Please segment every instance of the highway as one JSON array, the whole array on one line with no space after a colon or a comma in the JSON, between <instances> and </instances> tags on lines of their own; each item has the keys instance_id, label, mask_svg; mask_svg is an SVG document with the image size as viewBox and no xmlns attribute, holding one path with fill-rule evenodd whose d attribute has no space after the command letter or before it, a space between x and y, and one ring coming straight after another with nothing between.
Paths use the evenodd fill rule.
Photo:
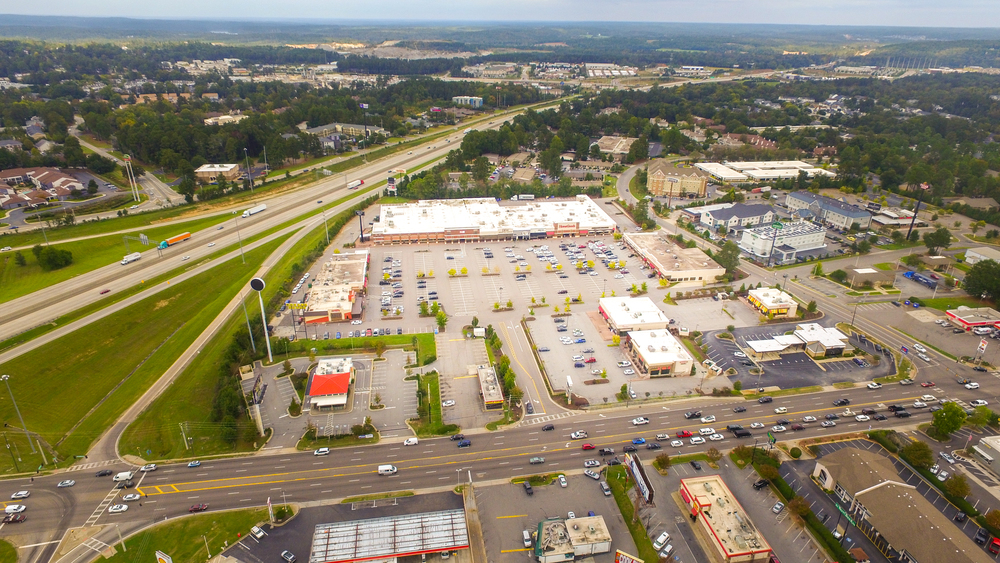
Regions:
<instances>
[{"instance_id":1,"label":"highway","mask_svg":"<svg viewBox=\"0 0 1000 563\"><path fill-rule=\"evenodd\" d=\"M580 476L585 459L603 460L596 450L582 451L583 443L614 448L618 455L632 439L641 437L652 443L656 434L688 430L697 435L700 428L713 427L726 438L693 447L685 437L683 447L674 448L664 439L661 451L638 450L647 463L660 451L673 455L705 451L712 446L724 451L741 444L753 445L755 438L764 443L768 429L781 417L797 422L809 414L820 421L805 424L806 430L776 434L779 440L802 439L882 428L912 428L931 419L928 409L909 408L913 418L863 422L842 416L834 428L819 427L826 414L843 412L844 408L831 405L836 398L849 398L854 413L868 406L888 415L884 404L911 404L924 393L965 401L999 394L1000 382L991 377L981 382L982 390L972 392L955 383L933 388L888 384L876 391L865 388L781 397L767 404L738 399L700 398L649 407L590 413L555 421L555 430L544 432L541 424L526 424L496 433L467 434L473 446L461 450L448 438L424 439L416 446L404 446L397 440L370 446L335 449L330 456L314 456L311 452L206 460L197 469L182 464L160 466L156 472L136 473L137 489L145 498L130 504L127 514L109 515L105 509L124 491L115 491L110 477L95 478L97 469L136 470L122 462L35 478L4 481L0 486L0 498L7 499L18 490L30 490L33 495L21 503L28 506L26 523L4 526L0 533L26 545L59 539L65 529L76 526L117 524L124 535L159 520L185 515L191 505L206 503L210 510L263 506L269 497L273 503L339 499L362 494L452 487L471 473L474 482L505 481L515 476L558 471ZM724 428L733 423L747 427L754 422L765 423L766 429L752 430L754 437L737 440ZM710 424L684 418L684 412L696 409L718 418ZM26 549L29 562L43 551L54 552L55 543ZM400 472L390 477L377 476L377 465L394 464ZM57 482L70 478L78 482L73 488L56 489ZM589 432L588 439L571 440L569 434L577 429ZM99 533L103 541L112 542L113 526ZM649 425L632 425L633 417L649 417ZM527 460L535 455L546 458L544 464L530 465ZM747 412L733 413L736 405L746 406ZM787 407L788 413L774 414L777 407Z\"/></svg>"}]
</instances>

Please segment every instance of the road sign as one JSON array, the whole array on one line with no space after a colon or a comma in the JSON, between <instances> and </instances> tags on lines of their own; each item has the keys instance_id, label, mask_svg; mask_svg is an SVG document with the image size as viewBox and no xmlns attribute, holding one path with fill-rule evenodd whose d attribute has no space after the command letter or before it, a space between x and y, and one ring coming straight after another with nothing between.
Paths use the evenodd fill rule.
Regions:
<instances>
[{"instance_id":1,"label":"road sign","mask_svg":"<svg viewBox=\"0 0 1000 563\"><path fill-rule=\"evenodd\" d=\"M308 308L308 304L304 303L290 303L289 305L288 303L288 308L294 310L305 310Z\"/></svg>"},{"instance_id":2,"label":"road sign","mask_svg":"<svg viewBox=\"0 0 1000 563\"><path fill-rule=\"evenodd\" d=\"M155 551L155 555L157 563L172 563L172 558L168 555L161 551Z\"/></svg>"},{"instance_id":3,"label":"road sign","mask_svg":"<svg viewBox=\"0 0 1000 563\"><path fill-rule=\"evenodd\" d=\"M768 431L768 439L769 443L773 445L775 442L776 444L776 438L771 431Z\"/></svg>"},{"instance_id":4,"label":"road sign","mask_svg":"<svg viewBox=\"0 0 1000 563\"><path fill-rule=\"evenodd\" d=\"M779 230L783 229L783 224L780 222L775 222L771 225L775 230Z\"/></svg>"},{"instance_id":5,"label":"road sign","mask_svg":"<svg viewBox=\"0 0 1000 563\"><path fill-rule=\"evenodd\" d=\"M986 340L985 339L981 339L978 349L978 352L981 354L985 353L988 344Z\"/></svg>"}]
</instances>

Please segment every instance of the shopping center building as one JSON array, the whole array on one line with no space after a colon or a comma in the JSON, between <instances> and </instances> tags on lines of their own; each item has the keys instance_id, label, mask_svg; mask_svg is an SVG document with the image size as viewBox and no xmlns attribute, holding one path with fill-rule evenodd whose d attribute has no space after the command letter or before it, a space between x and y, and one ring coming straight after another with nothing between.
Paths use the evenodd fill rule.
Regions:
<instances>
[{"instance_id":1,"label":"shopping center building","mask_svg":"<svg viewBox=\"0 0 1000 563\"><path fill-rule=\"evenodd\" d=\"M371 241L376 244L396 244L442 242L469 242L602 235L616 232L616 223L598 203L584 194L571 199L550 199L520 202L506 202L502 205L495 198L483 198L432 200L422 200L410 203L382 205L379 219L371 228Z\"/></svg>"},{"instance_id":2,"label":"shopping center building","mask_svg":"<svg viewBox=\"0 0 1000 563\"><path fill-rule=\"evenodd\" d=\"M639 258L659 276L673 282L677 288L698 287L716 283L716 277L725 274L725 270L704 252L698 248L687 248L679 245L660 232L648 233L625 233L623 237L625 244L635 252Z\"/></svg>"}]
</instances>

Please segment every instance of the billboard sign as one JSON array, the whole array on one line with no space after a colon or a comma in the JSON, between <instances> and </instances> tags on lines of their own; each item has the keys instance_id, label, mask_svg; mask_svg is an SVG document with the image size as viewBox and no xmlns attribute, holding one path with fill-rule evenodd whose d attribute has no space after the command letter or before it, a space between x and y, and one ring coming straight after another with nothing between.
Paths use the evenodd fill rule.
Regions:
<instances>
[{"instance_id":1,"label":"billboard sign","mask_svg":"<svg viewBox=\"0 0 1000 563\"><path fill-rule=\"evenodd\" d=\"M631 474L642 497L647 504L651 504L654 499L654 492L653 487L646 474L639 458L637 454L628 452L625 456L625 465Z\"/></svg>"},{"instance_id":2,"label":"billboard sign","mask_svg":"<svg viewBox=\"0 0 1000 563\"><path fill-rule=\"evenodd\" d=\"M615 556L614 563L644 563L644 560L632 555L626 553L620 550L617 550Z\"/></svg>"},{"instance_id":3,"label":"billboard sign","mask_svg":"<svg viewBox=\"0 0 1000 563\"><path fill-rule=\"evenodd\" d=\"M264 393L266 386L263 381L263 377L262 374L258 374L253 387L252 392L252 398L254 404L260 404L262 401Z\"/></svg>"},{"instance_id":4,"label":"billboard sign","mask_svg":"<svg viewBox=\"0 0 1000 563\"><path fill-rule=\"evenodd\" d=\"M978 352L981 354L985 353L987 346L987 340L985 339L981 339L978 349Z\"/></svg>"},{"instance_id":5,"label":"billboard sign","mask_svg":"<svg viewBox=\"0 0 1000 563\"><path fill-rule=\"evenodd\" d=\"M172 558L168 555L161 551L155 551L156 563L172 563Z\"/></svg>"}]
</instances>

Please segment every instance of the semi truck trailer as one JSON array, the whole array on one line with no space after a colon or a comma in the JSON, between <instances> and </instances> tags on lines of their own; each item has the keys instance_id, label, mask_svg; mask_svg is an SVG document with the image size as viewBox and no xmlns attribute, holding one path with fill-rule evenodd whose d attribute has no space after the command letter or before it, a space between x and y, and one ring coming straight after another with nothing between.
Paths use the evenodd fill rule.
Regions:
<instances>
[{"instance_id":1,"label":"semi truck trailer","mask_svg":"<svg viewBox=\"0 0 1000 563\"><path fill-rule=\"evenodd\" d=\"M244 211L241 218L246 218L263 211L267 208L266 204L260 204Z\"/></svg>"},{"instance_id":2,"label":"semi truck trailer","mask_svg":"<svg viewBox=\"0 0 1000 563\"><path fill-rule=\"evenodd\" d=\"M186 232L167 239L159 243L159 248L164 249L191 238L191 234L188 232Z\"/></svg>"},{"instance_id":3,"label":"semi truck trailer","mask_svg":"<svg viewBox=\"0 0 1000 563\"><path fill-rule=\"evenodd\" d=\"M126 265L130 263L138 260L141 258L141 254L139 252L135 252L124 256L124 257L120 263L123 265Z\"/></svg>"}]
</instances>

